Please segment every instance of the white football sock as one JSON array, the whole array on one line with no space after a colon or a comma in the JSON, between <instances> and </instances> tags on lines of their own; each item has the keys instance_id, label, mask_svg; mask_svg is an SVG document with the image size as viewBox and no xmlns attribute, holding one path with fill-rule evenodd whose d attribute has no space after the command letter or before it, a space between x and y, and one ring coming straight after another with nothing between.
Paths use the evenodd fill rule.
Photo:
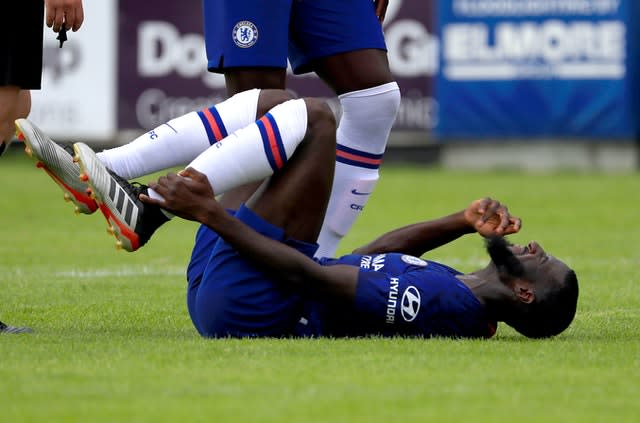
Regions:
<instances>
[{"instance_id":1,"label":"white football sock","mask_svg":"<svg viewBox=\"0 0 640 423\"><path fill-rule=\"evenodd\" d=\"M238 129L242 128L256 120L257 107L260 90L255 89L239 93L216 105L196 112L192 112L172 120L156 128L125 145L97 153L98 158L112 171L126 179L131 179L176 166L181 166L188 163L212 145Z\"/></svg>"},{"instance_id":2,"label":"white football sock","mask_svg":"<svg viewBox=\"0 0 640 423\"><path fill-rule=\"evenodd\" d=\"M319 247L316 257L334 257L340 240L344 237L364 208L372 192L379 177L378 172L390 133L400 105L400 92L396 81L367 89L344 94L339 97L342 108L342 113L337 132L337 141L336 166L331 196L322 228L318 239Z\"/></svg>"},{"instance_id":3,"label":"white football sock","mask_svg":"<svg viewBox=\"0 0 640 423\"><path fill-rule=\"evenodd\" d=\"M221 194L231 189L248 183L265 179L284 166L306 134L307 126L307 115L306 104L303 99L296 99L287 101L274 107L267 114L248 126L238 130L210 147L191 162L187 167L191 167L206 175L216 195ZM150 189L148 194L153 198L161 198L157 193Z\"/></svg>"}]
</instances>

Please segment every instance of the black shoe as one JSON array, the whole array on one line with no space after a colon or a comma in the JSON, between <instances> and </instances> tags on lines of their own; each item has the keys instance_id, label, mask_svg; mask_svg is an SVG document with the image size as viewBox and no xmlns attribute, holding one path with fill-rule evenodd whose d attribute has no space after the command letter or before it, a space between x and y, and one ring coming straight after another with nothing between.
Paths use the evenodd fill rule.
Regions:
<instances>
[{"instance_id":1,"label":"black shoe","mask_svg":"<svg viewBox=\"0 0 640 423\"><path fill-rule=\"evenodd\" d=\"M14 334L25 333L30 333L34 331L30 328L26 327L18 327L10 326L2 322L0 322L0 333L10 333Z\"/></svg>"},{"instance_id":2,"label":"black shoe","mask_svg":"<svg viewBox=\"0 0 640 423\"><path fill-rule=\"evenodd\" d=\"M131 183L105 167L90 147L82 143L75 143L74 147L76 158L81 169L80 178L89 185L91 193L109 224L108 231L117 238L116 248L123 248L128 251L136 251L148 241L157 228L169 220L160 207L143 203L139 198L140 193L147 194L148 187L137 183Z\"/></svg>"}]
</instances>

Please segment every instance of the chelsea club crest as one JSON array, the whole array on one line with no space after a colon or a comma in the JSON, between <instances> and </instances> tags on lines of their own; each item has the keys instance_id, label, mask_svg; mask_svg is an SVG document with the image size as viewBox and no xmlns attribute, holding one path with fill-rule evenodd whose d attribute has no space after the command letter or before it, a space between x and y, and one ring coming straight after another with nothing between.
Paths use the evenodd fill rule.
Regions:
<instances>
[{"instance_id":1,"label":"chelsea club crest","mask_svg":"<svg viewBox=\"0 0 640 423\"><path fill-rule=\"evenodd\" d=\"M420 259L420 258L409 255L402 255L401 259L406 263L411 265L418 266L422 267L427 266L428 263L424 260Z\"/></svg>"},{"instance_id":2,"label":"chelsea club crest","mask_svg":"<svg viewBox=\"0 0 640 423\"><path fill-rule=\"evenodd\" d=\"M248 48L252 46L257 42L258 36L258 30L255 24L249 21L240 21L235 25L233 29L232 36L234 42L238 47L243 48Z\"/></svg>"}]
</instances>

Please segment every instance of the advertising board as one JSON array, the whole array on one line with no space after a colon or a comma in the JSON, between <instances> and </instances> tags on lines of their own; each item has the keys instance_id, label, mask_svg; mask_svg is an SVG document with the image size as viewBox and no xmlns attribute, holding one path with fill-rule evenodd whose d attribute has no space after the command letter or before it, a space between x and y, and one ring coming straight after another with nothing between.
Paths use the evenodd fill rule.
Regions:
<instances>
[{"instance_id":1,"label":"advertising board","mask_svg":"<svg viewBox=\"0 0 640 423\"><path fill-rule=\"evenodd\" d=\"M440 105L440 120L436 131L443 138L523 137L575 137L608 140L631 137L637 130L635 103L633 62L638 53L633 49L633 6L631 0L453 0L439 3L439 17L441 44L441 70L437 79L436 96Z\"/></svg>"}]
</instances>

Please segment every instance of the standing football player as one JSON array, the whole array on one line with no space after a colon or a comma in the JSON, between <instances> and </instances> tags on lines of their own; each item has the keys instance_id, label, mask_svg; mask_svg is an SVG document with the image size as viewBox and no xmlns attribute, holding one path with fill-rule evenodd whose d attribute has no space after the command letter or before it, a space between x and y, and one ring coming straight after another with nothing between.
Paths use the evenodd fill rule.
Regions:
<instances>
[{"instance_id":1,"label":"standing football player","mask_svg":"<svg viewBox=\"0 0 640 423\"><path fill-rule=\"evenodd\" d=\"M3 16L7 17L0 27L0 88L0 156L15 137L14 120L28 116L31 108L31 89L41 89L41 82L43 58L43 27L45 16L45 2L46 4L46 25L58 33L63 29L77 31L82 25L84 18L82 0L15 0L3 2ZM0 321L0 332L11 333L21 333L30 329L8 326Z\"/></svg>"},{"instance_id":2,"label":"standing football player","mask_svg":"<svg viewBox=\"0 0 640 423\"><path fill-rule=\"evenodd\" d=\"M46 24L57 33L68 30L78 31L84 19L82 0L24 0L3 2L3 14L8 17L0 27L0 92L0 156L14 138L14 120L28 116L31 108L31 100L30 89L41 89L41 82L43 59L43 29L46 3Z\"/></svg>"},{"instance_id":3,"label":"standing football player","mask_svg":"<svg viewBox=\"0 0 640 423\"><path fill-rule=\"evenodd\" d=\"M204 17L205 39L209 72L224 73L228 96L254 88L285 88L287 59L291 65L294 75L315 72L338 96L341 112L337 135L337 146L333 187L325 221L319 235L318 256L333 256L339 242L348 231L364 208L375 186L390 132L400 106L400 90L390 71L382 27L389 0L355 0L303 1L283 0L270 1L267 8L262 0L248 0L241 2L230 0L204 0ZM245 196L242 190L238 190L237 195ZM246 187L250 193L256 187Z\"/></svg>"}]
</instances>

